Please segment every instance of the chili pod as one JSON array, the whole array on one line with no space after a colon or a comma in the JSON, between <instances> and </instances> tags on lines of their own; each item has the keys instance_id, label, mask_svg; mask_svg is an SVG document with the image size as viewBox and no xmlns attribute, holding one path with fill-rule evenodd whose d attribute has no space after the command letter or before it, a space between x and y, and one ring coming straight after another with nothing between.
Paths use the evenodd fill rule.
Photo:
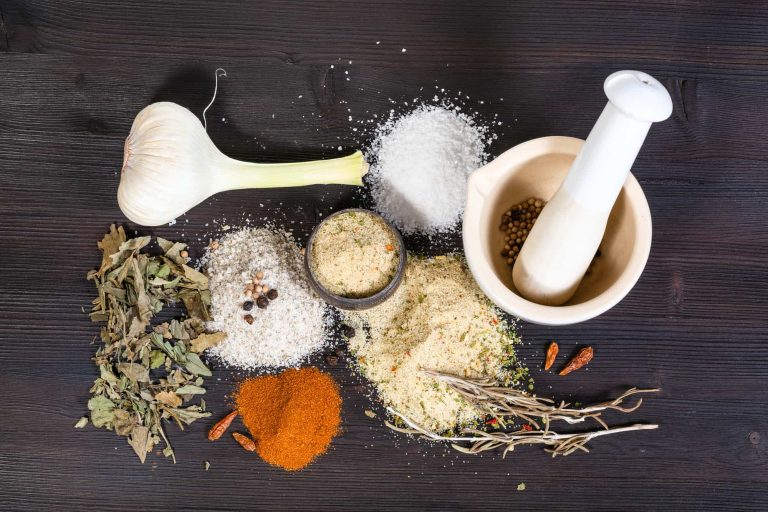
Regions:
<instances>
[{"instance_id":1,"label":"chili pod","mask_svg":"<svg viewBox=\"0 0 768 512\"><path fill-rule=\"evenodd\" d=\"M585 365L590 362L593 356L593 351L592 347L585 347L580 350L568 363L559 373L559 375L563 376L568 374L574 371L579 369Z\"/></svg>"},{"instance_id":2,"label":"chili pod","mask_svg":"<svg viewBox=\"0 0 768 512\"><path fill-rule=\"evenodd\" d=\"M229 427L237 415L237 411L232 411L212 427L208 434L208 438L210 441L214 441L220 438Z\"/></svg>"},{"instance_id":3,"label":"chili pod","mask_svg":"<svg viewBox=\"0 0 768 512\"><path fill-rule=\"evenodd\" d=\"M245 435L238 432L233 432L232 435L235 440L246 450L252 452L256 451L256 444L252 439Z\"/></svg>"},{"instance_id":4,"label":"chili pod","mask_svg":"<svg viewBox=\"0 0 768 512\"><path fill-rule=\"evenodd\" d=\"M545 361L544 370L549 370L552 366L557 356L559 351L559 346L554 340L549 346L546 353Z\"/></svg>"}]
</instances>

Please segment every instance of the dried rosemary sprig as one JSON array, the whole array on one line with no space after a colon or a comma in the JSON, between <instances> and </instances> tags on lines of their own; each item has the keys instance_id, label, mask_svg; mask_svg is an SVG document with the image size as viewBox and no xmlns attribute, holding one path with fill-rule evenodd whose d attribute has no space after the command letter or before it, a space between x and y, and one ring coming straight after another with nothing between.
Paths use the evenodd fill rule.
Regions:
<instances>
[{"instance_id":1,"label":"dried rosemary sprig","mask_svg":"<svg viewBox=\"0 0 768 512\"><path fill-rule=\"evenodd\" d=\"M484 414L495 418L501 427L507 428L507 419L520 418L535 426L535 430L521 429L509 432L503 431L486 431L470 428L461 429L461 436L444 436L427 430L393 409L387 409L395 417L404 423L406 427L397 426L387 422L388 427L399 432L420 435L435 441L447 441L452 443L452 447L464 453L477 453L504 447L503 455L522 444L537 444L547 446L553 455L568 455L578 450L589 452L585 444L597 437L630 431L657 429L657 424L638 424L617 428L610 428L599 416L606 410L614 410L625 413L635 411L642 404L642 398L632 407L621 407L625 399L635 394L655 392L659 389L629 389L616 399L586 407L576 408L565 402L556 403L552 400L535 396L517 389L502 387L490 381L467 379L428 370L422 373L444 382ZM549 429L552 421L564 421L571 424L583 422L590 418L599 423L605 429L584 432L560 434ZM469 448L455 443L470 443ZM543 430L538 421L544 424Z\"/></svg>"}]
</instances>

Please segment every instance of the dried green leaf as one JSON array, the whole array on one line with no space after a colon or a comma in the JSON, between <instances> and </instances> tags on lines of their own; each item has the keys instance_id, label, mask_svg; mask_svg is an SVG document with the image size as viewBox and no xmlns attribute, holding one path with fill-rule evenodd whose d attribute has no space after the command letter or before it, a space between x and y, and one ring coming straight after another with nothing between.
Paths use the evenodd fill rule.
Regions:
<instances>
[{"instance_id":1,"label":"dried green leaf","mask_svg":"<svg viewBox=\"0 0 768 512\"><path fill-rule=\"evenodd\" d=\"M89 421L87 416L82 416L77 422L74 426L74 428L79 428L77 429L83 428L87 425Z\"/></svg>"},{"instance_id":2,"label":"dried green leaf","mask_svg":"<svg viewBox=\"0 0 768 512\"><path fill-rule=\"evenodd\" d=\"M205 275L198 271L187 265L183 264L181 267L183 272L183 276L189 281L200 289L208 289L208 279Z\"/></svg>"},{"instance_id":3,"label":"dried green leaf","mask_svg":"<svg viewBox=\"0 0 768 512\"><path fill-rule=\"evenodd\" d=\"M210 467L210 463L208 461L204 461L204 470L207 471L208 471Z\"/></svg>"},{"instance_id":4,"label":"dried green leaf","mask_svg":"<svg viewBox=\"0 0 768 512\"><path fill-rule=\"evenodd\" d=\"M114 427L115 431L118 435L125 436L129 435L132 431L136 424L135 420L129 412L122 409L114 409L113 413L114 415Z\"/></svg>"},{"instance_id":5,"label":"dried green leaf","mask_svg":"<svg viewBox=\"0 0 768 512\"><path fill-rule=\"evenodd\" d=\"M189 372L195 375L210 376L212 375L210 369L205 365L197 354L193 353L187 353L186 356L186 361L182 364Z\"/></svg>"},{"instance_id":6,"label":"dried green leaf","mask_svg":"<svg viewBox=\"0 0 768 512\"><path fill-rule=\"evenodd\" d=\"M160 367L165 363L166 355L162 351L158 350L152 350L150 357L150 369L156 369Z\"/></svg>"},{"instance_id":7,"label":"dried green leaf","mask_svg":"<svg viewBox=\"0 0 768 512\"><path fill-rule=\"evenodd\" d=\"M119 363L117 366L118 371L134 382L149 382L149 369L137 363Z\"/></svg>"},{"instance_id":8,"label":"dried green leaf","mask_svg":"<svg viewBox=\"0 0 768 512\"><path fill-rule=\"evenodd\" d=\"M179 407L183 402L182 398L175 392L171 391L162 391L155 394L154 398L162 403L171 407Z\"/></svg>"},{"instance_id":9,"label":"dried green leaf","mask_svg":"<svg viewBox=\"0 0 768 512\"><path fill-rule=\"evenodd\" d=\"M221 343L226 337L226 333L222 332L217 332L215 333L204 333L195 338L191 342L191 350L196 353L200 353Z\"/></svg>"},{"instance_id":10,"label":"dried green leaf","mask_svg":"<svg viewBox=\"0 0 768 512\"><path fill-rule=\"evenodd\" d=\"M168 409L168 411L174 418L183 423L190 424L196 420L202 418L209 417L212 413L202 411L196 406L191 406L186 408L182 408Z\"/></svg>"},{"instance_id":11,"label":"dried green leaf","mask_svg":"<svg viewBox=\"0 0 768 512\"><path fill-rule=\"evenodd\" d=\"M150 438L150 432L148 428L144 426L135 426L133 429L128 439L128 442L134 450L142 463L145 463L146 455L151 449Z\"/></svg>"},{"instance_id":12,"label":"dried green leaf","mask_svg":"<svg viewBox=\"0 0 768 512\"><path fill-rule=\"evenodd\" d=\"M180 252L187 248L187 244L176 242L166 249L164 248L165 253L164 255L168 258L172 260L179 265L183 265L186 263L186 259L180 256Z\"/></svg>"},{"instance_id":13,"label":"dried green leaf","mask_svg":"<svg viewBox=\"0 0 768 512\"><path fill-rule=\"evenodd\" d=\"M161 248L163 252L163 253L167 253L174 244L174 242L165 239L161 237L157 237L156 240L158 244Z\"/></svg>"},{"instance_id":14,"label":"dried green leaf","mask_svg":"<svg viewBox=\"0 0 768 512\"><path fill-rule=\"evenodd\" d=\"M179 387L175 392L180 395L200 395L206 393L206 389L202 387L195 385L187 385Z\"/></svg>"},{"instance_id":15,"label":"dried green leaf","mask_svg":"<svg viewBox=\"0 0 768 512\"><path fill-rule=\"evenodd\" d=\"M103 275L112 265L111 255L119 251L120 246L125 242L126 238L125 232L122 226L116 227L113 223L110 227L109 231L97 245L102 252L102 261L97 275Z\"/></svg>"},{"instance_id":16,"label":"dried green leaf","mask_svg":"<svg viewBox=\"0 0 768 512\"><path fill-rule=\"evenodd\" d=\"M106 397L101 395L98 395L91 398L88 402L88 408L91 412L91 421L95 427L99 428L104 427L111 428L114 421L114 415L113 411L116 404Z\"/></svg>"},{"instance_id":17,"label":"dried green leaf","mask_svg":"<svg viewBox=\"0 0 768 512\"><path fill-rule=\"evenodd\" d=\"M189 289L187 289L179 293L179 298L183 301L188 313L191 317L198 318L207 321L211 320L208 310L208 306L211 302L206 303L200 291Z\"/></svg>"}]
</instances>

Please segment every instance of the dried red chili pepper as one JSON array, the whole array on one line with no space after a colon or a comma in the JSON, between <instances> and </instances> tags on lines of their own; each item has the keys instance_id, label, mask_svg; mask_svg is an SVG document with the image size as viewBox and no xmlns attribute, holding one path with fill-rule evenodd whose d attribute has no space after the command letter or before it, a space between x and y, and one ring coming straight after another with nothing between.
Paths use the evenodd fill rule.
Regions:
<instances>
[{"instance_id":1,"label":"dried red chili pepper","mask_svg":"<svg viewBox=\"0 0 768 512\"><path fill-rule=\"evenodd\" d=\"M210 441L214 441L220 438L229 427L237 415L237 411L232 411L212 427L208 434L208 438Z\"/></svg>"},{"instance_id":2,"label":"dried red chili pepper","mask_svg":"<svg viewBox=\"0 0 768 512\"><path fill-rule=\"evenodd\" d=\"M547 350L545 360L544 370L549 370L552 366L557 356L559 351L559 347L556 341L552 341Z\"/></svg>"},{"instance_id":3,"label":"dried red chili pepper","mask_svg":"<svg viewBox=\"0 0 768 512\"><path fill-rule=\"evenodd\" d=\"M246 450L250 452L256 451L256 444L252 439L245 435L238 432L233 432L232 435L235 440Z\"/></svg>"},{"instance_id":4,"label":"dried red chili pepper","mask_svg":"<svg viewBox=\"0 0 768 512\"><path fill-rule=\"evenodd\" d=\"M593 351L592 347L585 347L580 350L559 373L559 375L563 376L568 374L574 371L579 369L585 365L590 362L593 356Z\"/></svg>"},{"instance_id":5,"label":"dried red chili pepper","mask_svg":"<svg viewBox=\"0 0 768 512\"><path fill-rule=\"evenodd\" d=\"M498 424L498 422L497 418L492 418L486 421L485 422L486 425L494 425Z\"/></svg>"},{"instance_id":6,"label":"dried red chili pepper","mask_svg":"<svg viewBox=\"0 0 768 512\"><path fill-rule=\"evenodd\" d=\"M525 424L523 425L522 426L522 430L527 431L532 431L532 426L529 424Z\"/></svg>"}]
</instances>

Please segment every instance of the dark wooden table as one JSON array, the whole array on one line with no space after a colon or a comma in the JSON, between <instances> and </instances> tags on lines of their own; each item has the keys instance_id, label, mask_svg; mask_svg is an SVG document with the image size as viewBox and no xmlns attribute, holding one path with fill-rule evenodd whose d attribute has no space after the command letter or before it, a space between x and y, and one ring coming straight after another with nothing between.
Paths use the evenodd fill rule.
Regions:
<instances>
[{"instance_id":1,"label":"dark wooden table","mask_svg":"<svg viewBox=\"0 0 768 512\"><path fill-rule=\"evenodd\" d=\"M547 2L357 1L177 1L149 2L0 0L0 477L0 510L269 510L292 509L325 510L755 510L768 508L768 185L766 127L768 116L768 4L754 1L551 1ZM286 474L248 456L232 443L208 443L203 436L212 421L200 421L184 433L169 428L179 463L152 455L143 467L124 441L108 431L71 428L83 413L95 371L90 359L97 330L84 313L94 293L84 274L100 260L95 244L112 222L126 223L115 201L124 138L137 111L154 100L172 100L199 114L210 99L216 67L228 71L209 115L209 132L219 147L234 157L265 161L293 160L336 155L368 141L347 119L370 119L415 98L430 100L437 87L457 95L483 118L501 120L494 154L530 138L555 134L585 137L605 102L601 82L612 71L635 67L656 76L669 88L675 104L672 119L653 127L634 169L653 211L654 239L650 261L636 288L615 309L582 325L554 328L523 324L524 349L540 393L584 401L609 398L624 386L659 386L664 390L627 421L660 422L659 431L631 433L594 442L592 454L553 459L537 448L521 448L509 457L463 455L394 435L363 413L370 406L359 381L344 365L329 369L344 387L344 431L327 455L301 474ZM236 225L246 213L271 219L304 237L323 213L359 202L349 188L310 188L220 194L169 227L137 231L188 240L195 248L217 218ZM538 372L546 342L554 338L570 351L577 342L595 345L598 357L588 369L563 380ZM206 401L218 412L240 374L217 368ZM411 239L412 246L436 254L459 246L456 238L432 246Z\"/></svg>"}]
</instances>

